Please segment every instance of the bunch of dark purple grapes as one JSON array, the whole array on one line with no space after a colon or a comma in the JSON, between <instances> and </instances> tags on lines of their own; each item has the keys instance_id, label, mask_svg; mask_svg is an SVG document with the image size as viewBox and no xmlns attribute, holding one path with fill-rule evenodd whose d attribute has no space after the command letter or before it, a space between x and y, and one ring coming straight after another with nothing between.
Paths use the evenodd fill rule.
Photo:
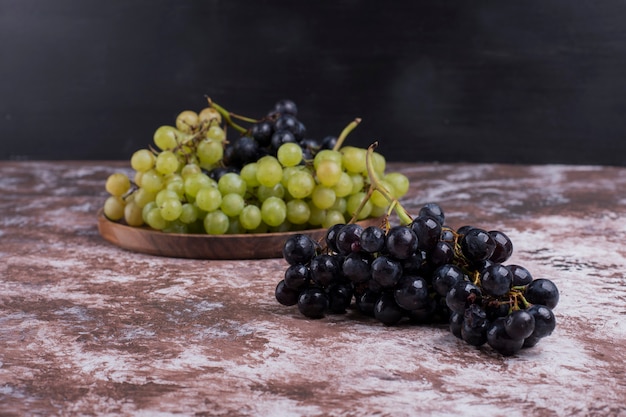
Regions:
<instances>
[{"instance_id":1,"label":"bunch of dark purple grapes","mask_svg":"<svg viewBox=\"0 0 626 417\"><path fill-rule=\"evenodd\" d=\"M224 151L224 164L231 169L236 169L258 160L265 155L276 156L281 145L285 143L298 143L303 151L303 160L311 160L320 149L332 149L338 138L334 136L326 136L321 141L307 137L307 129L303 122L298 119L298 110L294 100L284 99L277 102L264 118L251 125L247 132L233 142L228 144Z\"/></svg>"},{"instance_id":2,"label":"bunch of dark purple grapes","mask_svg":"<svg viewBox=\"0 0 626 417\"><path fill-rule=\"evenodd\" d=\"M556 323L552 310L558 303L559 291L550 279L534 279L527 269L519 265L504 265L514 251L511 240L501 231L488 231L474 226L464 226L455 230L446 225L444 212L437 203L427 203L410 224L383 228L375 226L364 227L358 224L340 224L330 228L321 244L302 234L292 236L284 243L283 256L289 265L274 293L279 303L288 306L296 305L303 315L310 318L320 318L327 314L341 314L351 309L374 318L385 325L393 325L403 322L422 324L446 324L455 336L474 346L487 345L503 355L512 355L524 347L531 347L554 330Z\"/></svg>"}]
</instances>

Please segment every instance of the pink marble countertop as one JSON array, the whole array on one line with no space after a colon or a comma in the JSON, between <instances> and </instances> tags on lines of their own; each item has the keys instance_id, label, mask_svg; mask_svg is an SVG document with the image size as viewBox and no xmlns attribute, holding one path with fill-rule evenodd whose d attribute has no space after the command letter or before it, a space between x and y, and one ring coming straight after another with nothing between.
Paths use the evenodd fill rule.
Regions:
<instances>
[{"instance_id":1,"label":"pink marble countertop","mask_svg":"<svg viewBox=\"0 0 626 417\"><path fill-rule=\"evenodd\" d=\"M274 289L287 267L282 259L243 261L214 261L164 258L125 251L101 239L96 226L96 213L105 199L104 182L109 174L128 165L124 162L0 162L0 416L366 416L626 416L626 168L587 166L527 166L472 164L391 164L389 169L403 172L411 179L411 188L403 203L410 211L431 200L441 204L452 227L468 224L505 231L516 246L511 262L526 266L535 276L553 279L561 293L555 332L535 347L507 357L467 345L440 326L401 325L389 328L354 313L307 321L295 308L281 306L274 300Z\"/></svg>"}]
</instances>

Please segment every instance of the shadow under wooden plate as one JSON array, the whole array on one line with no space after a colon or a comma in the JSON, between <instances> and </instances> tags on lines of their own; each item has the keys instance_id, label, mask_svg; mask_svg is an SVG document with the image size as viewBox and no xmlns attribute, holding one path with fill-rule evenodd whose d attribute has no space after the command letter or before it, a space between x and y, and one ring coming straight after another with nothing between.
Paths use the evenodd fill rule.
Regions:
<instances>
[{"instance_id":1,"label":"shadow under wooden plate","mask_svg":"<svg viewBox=\"0 0 626 417\"><path fill-rule=\"evenodd\" d=\"M135 252L168 257L221 260L258 259L281 258L283 245L287 238L296 234L306 234L317 240L323 239L327 229L315 229L287 232L255 234L238 234L216 235L166 233L143 227L133 227L107 219L100 210L98 214L98 229L101 236L107 241L121 248ZM377 225L381 222L381 218L371 218L358 223L364 226Z\"/></svg>"}]
</instances>

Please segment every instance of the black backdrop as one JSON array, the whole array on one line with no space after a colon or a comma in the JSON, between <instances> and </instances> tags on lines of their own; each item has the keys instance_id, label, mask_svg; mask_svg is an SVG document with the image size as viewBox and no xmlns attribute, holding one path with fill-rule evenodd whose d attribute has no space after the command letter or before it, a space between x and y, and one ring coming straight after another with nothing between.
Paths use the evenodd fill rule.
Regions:
<instances>
[{"instance_id":1,"label":"black backdrop","mask_svg":"<svg viewBox=\"0 0 626 417\"><path fill-rule=\"evenodd\" d=\"M157 126L172 123L178 111L203 108L206 94L230 110L259 118L281 97L295 100L311 137L336 134L356 116L364 121L350 136L349 143L364 146L378 139L381 152L393 161L444 161L599 164L626 165L626 3L622 0L582 1L405 1L391 2L346 0L298 2L275 0L260 1L226 0L186 1L178 0L0 0L0 159L127 159L134 150L148 145Z\"/></svg>"}]
</instances>

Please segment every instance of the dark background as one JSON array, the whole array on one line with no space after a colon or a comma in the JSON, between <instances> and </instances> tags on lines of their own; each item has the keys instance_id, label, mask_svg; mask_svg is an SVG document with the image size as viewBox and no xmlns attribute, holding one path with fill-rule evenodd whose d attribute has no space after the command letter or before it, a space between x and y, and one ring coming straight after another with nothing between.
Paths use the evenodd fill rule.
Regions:
<instances>
[{"instance_id":1,"label":"dark background","mask_svg":"<svg viewBox=\"0 0 626 417\"><path fill-rule=\"evenodd\" d=\"M299 2L288 1L74 0L0 0L0 159L128 159L132 152L151 143L153 131L162 124L173 124L176 114L184 109L201 110L207 95L231 111L261 118L279 98L291 98L299 104L300 116L312 138L337 133L356 116L364 119L347 142L364 147L378 139L381 152L392 161L449 161L626 165L626 2L622 0L584 1L421 1L375 2L350 0Z\"/></svg>"}]
</instances>

